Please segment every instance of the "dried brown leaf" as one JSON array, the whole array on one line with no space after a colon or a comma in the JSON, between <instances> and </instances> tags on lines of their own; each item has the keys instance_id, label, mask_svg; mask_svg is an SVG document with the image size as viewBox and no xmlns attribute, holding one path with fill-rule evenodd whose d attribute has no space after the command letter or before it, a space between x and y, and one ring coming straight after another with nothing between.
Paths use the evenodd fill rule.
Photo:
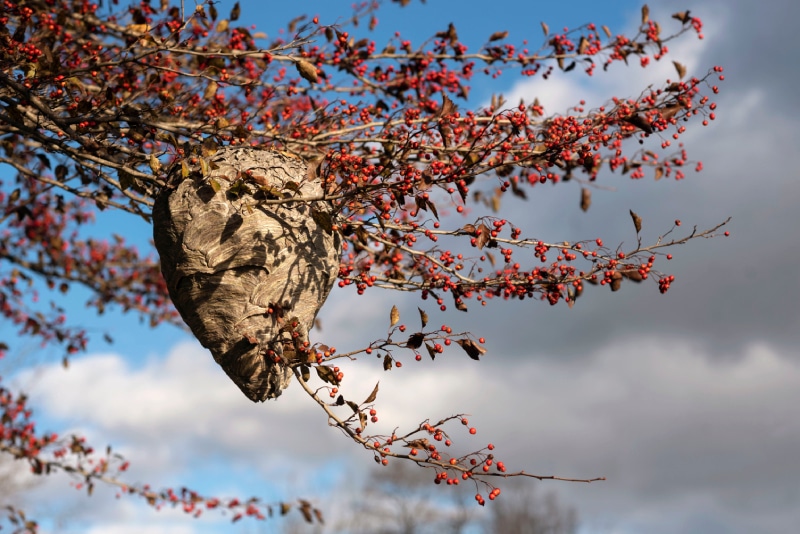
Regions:
<instances>
[{"instance_id":1,"label":"dried brown leaf","mask_svg":"<svg viewBox=\"0 0 800 534\"><path fill-rule=\"evenodd\" d=\"M368 404L373 402L376 400L379 389L379 381L375 386L370 395L365 400L363 404Z\"/></svg>"},{"instance_id":2,"label":"dried brown leaf","mask_svg":"<svg viewBox=\"0 0 800 534\"><path fill-rule=\"evenodd\" d=\"M400 318L400 314L398 309L396 305L393 305L391 310L390 313L390 327L394 326L399 322Z\"/></svg>"},{"instance_id":3,"label":"dried brown leaf","mask_svg":"<svg viewBox=\"0 0 800 534\"><path fill-rule=\"evenodd\" d=\"M581 197L580 206L582 211L586 212L589 208L591 204L591 191L587 188L581 188Z\"/></svg>"},{"instance_id":4,"label":"dried brown leaf","mask_svg":"<svg viewBox=\"0 0 800 534\"><path fill-rule=\"evenodd\" d=\"M688 10L687 11L674 13L671 17L685 24L691 20L690 13Z\"/></svg>"},{"instance_id":5,"label":"dried brown leaf","mask_svg":"<svg viewBox=\"0 0 800 534\"><path fill-rule=\"evenodd\" d=\"M617 291L620 289L623 276L620 272L616 271L612 274L612 280L610 286L612 291Z\"/></svg>"},{"instance_id":6,"label":"dried brown leaf","mask_svg":"<svg viewBox=\"0 0 800 534\"><path fill-rule=\"evenodd\" d=\"M676 61L672 61L679 76L679 79L683 79L685 77L686 73L686 67L680 63Z\"/></svg>"},{"instance_id":7,"label":"dried brown leaf","mask_svg":"<svg viewBox=\"0 0 800 534\"><path fill-rule=\"evenodd\" d=\"M304 500L300 500L300 511L304 518L307 523L313 523L312 508L309 502Z\"/></svg>"},{"instance_id":8,"label":"dried brown leaf","mask_svg":"<svg viewBox=\"0 0 800 534\"><path fill-rule=\"evenodd\" d=\"M645 118L638 114L634 114L625 118L624 120L629 123L639 128L649 134L653 132L653 129L651 125Z\"/></svg>"},{"instance_id":9,"label":"dried brown leaf","mask_svg":"<svg viewBox=\"0 0 800 534\"><path fill-rule=\"evenodd\" d=\"M206 89L203 93L203 98L206 100L212 100L217 93L217 89L219 89L219 84L213 80L211 80L206 87Z\"/></svg>"},{"instance_id":10,"label":"dried brown leaf","mask_svg":"<svg viewBox=\"0 0 800 534\"><path fill-rule=\"evenodd\" d=\"M434 348L433 346L428 343L425 343L425 346L432 360L435 360L437 353Z\"/></svg>"},{"instance_id":11,"label":"dried brown leaf","mask_svg":"<svg viewBox=\"0 0 800 534\"><path fill-rule=\"evenodd\" d=\"M508 31L497 31L499 32L495 32L489 37L489 41L492 42L504 39L508 36Z\"/></svg>"},{"instance_id":12,"label":"dried brown leaf","mask_svg":"<svg viewBox=\"0 0 800 534\"><path fill-rule=\"evenodd\" d=\"M680 105L674 105L661 109L661 114L664 120L668 120L672 119L680 111L685 108Z\"/></svg>"},{"instance_id":13,"label":"dried brown leaf","mask_svg":"<svg viewBox=\"0 0 800 534\"><path fill-rule=\"evenodd\" d=\"M213 155L218 151L219 147L218 143L214 139L214 138L209 136L204 139L201 145L201 153L202 157L207 158Z\"/></svg>"},{"instance_id":14,"label":"dried brown leaf","mask_svg":"<svg viewBox=\"0 0 800 534\"><path fill-rule=\"evenodd\" d=\"M156 155L151 153L149 159L149 166L154 175L158 174L161 168L161 164ZM66 175L66 169L64 166L64 175ZM58 178L58 167L56 174Z\"/></svg>"},{"instance_id":15,"label":"dried brown leaf","mask_svg":"<svg viewBox=\"0 0 800 534\"><path fill-rule=\"evenodd\" d=\"M309 62L301 59L295 63L297 70L302 77L308 81L314 83L318 82L318 75L316 67Z\"/></svg>"},{"instance_id":16,"label":"dried brown leaf","mask_svg":"<svg viewBox=\"0 0 800 534\"><path fill-rule=\"evenodd\" d=\"M631 210L629 210L630 212L631 217L633 221L635 229L637 234L641 232L642 225L642 221L640 216Z\"/></svg>"},{"instance_id":17,"label":"dried brown leaf","mask_svg":"<svg viewBox=\"0 0 800 534\"><path fill-rule=\"evenodd\" d=\"M622 276L628 279L637 283L643 281L643 277L639 270L635 268L632 268L621 271Z\"/></svg>"},{"instance_id":18,"label":"dried brown leaf","mask_svg":"<svg viewBox=\"0 0 800 534\"><path fill-rule=\"evenodd\" d=\"M472 360L479 360L480 356L486 353L486 349L480 345L471 340L467 338L468 339L457 340L457 342Z\"/></svg>"},{"instance_id":19,"label":"dried brown leaf","mask_svg":"<svg viewBox=\"0 0 800 534\"><path fill-rule=\"evenodd\" d=\"M421 346L424 340L424 334L420 332L419 333L415 333L410 336L407 341L407 346L412 349L416 349Z\"/></svg>"},{"instance_id":20,"label":"dried brown leaf","mask_svg":"<svg viewBox=\"0 0 800 534\"><path fill-rule=\"evenodd\" d=\"M421 438L412 440L406 442L405 447L409 448L413 448L425 450L429 450L430 444L429 440L426 438Z\"/></svg>"},{"instance_id":21,"label":"dried brown leaf","mask_svg":"<svg viewBox=\"0 0 800 534\"><path fill-rule=\"evenodd\" d=\"M312 209L311 214L312 218L326 233L331 234L333 233L333 223L331 214L327 212L322 210Z\"/></svg>"},{"instance_id":22,"label":"dried brown leaf","mask_svg":"<svg viewBox=\"0 0 800 534\"><path fill-rule=\"evenodd\" d=\"M317 366L316 371L320 379L324 381L333 385L338 385L339 381L336 374L331 367L325 366Z\"/></svg>"},{"instance_id":23,"label":"dried brown leaf","mask_svg":"<svg viewBox=\"0 0 800 534\"><path fill-rule=\"evenodd\" d=\"M584 55L588 49L589 47L589 43L588 39L584 36L581 36L578 49L579 53L579 54Z\"/></svg>"},{"instance_id":24,"label":"dried brown leaf","mask_svg":"<svg viewBox=\"0 0 800 534\"><path fill-rule=\"evenodd\" d=\"M443 101L441 106L436 116L439 117L444 117L448 116L452 114L456 111L457 107L447 95L443 93L442 95Z\"/></svg>"},{"instance_id":25,"label":"dried brown leaf","mask_svg":"<svg viewBox=\"0 0 800 534\"><path fill-rule=\"evenodd\" d=\"M480 232L476 239L476 245L479 250L484 247L491 237L491 232L489 228L485 223L481 223L478 228Z\"/></svg>"},{"instance_id":26,"label":"dried brown leaf","mask_svg":"<svg viewBox=\"0 0 800 534\"><path fill-rule=\"evenodd\" d=\"M418 309L420 316L422 327L423 328L425 328L428 322L428 317L427 313L420 308L418 308Z\"/></svg>"}]
</instances>

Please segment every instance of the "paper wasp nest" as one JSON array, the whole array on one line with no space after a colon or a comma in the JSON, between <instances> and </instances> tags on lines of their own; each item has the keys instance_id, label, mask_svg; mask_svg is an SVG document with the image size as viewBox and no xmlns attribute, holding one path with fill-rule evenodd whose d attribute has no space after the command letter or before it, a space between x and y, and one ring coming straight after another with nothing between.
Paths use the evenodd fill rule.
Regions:
<instances>
[{"instance_id":1,"label":"paper wasp nest","mask_svg":"<svg viewBox=\"0 0 800 534\"><path fill-rule=\"evenodd\" d=\"M192 332L247 397L255 402L278 397L291 380L291 364L297 346L306 340L318 311L325 301L337 276L341 251L341 236L331 229L331 205L323 200L265 204L269 200L296 198L320 198L324 193L319 179L307 177L307 166L301 160L269 150L227 147L218 151L204 163L206 176L192 172L174 188L167 189L158 196L153 209L154 239L171 299ZM175 176L183 176L180 165Z\"/></svg>"}]
</instances>

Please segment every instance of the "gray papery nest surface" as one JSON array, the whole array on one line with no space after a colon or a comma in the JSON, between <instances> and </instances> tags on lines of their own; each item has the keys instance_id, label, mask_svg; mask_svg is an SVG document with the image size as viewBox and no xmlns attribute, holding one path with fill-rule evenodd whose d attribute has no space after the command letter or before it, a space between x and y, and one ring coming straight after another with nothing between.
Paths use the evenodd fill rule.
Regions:
<instances>
[{"instance_id":1,"label":"gray papery nest surface","mask_svg":"<svg viewBox=\"0 0 800 534\"><path fill-rule=\"evenodd\" d=\"M308 333L338 274L342 237L331 229L331 204L322 200L264 204L265 199L323 197L323 190L319 178L309 178L306 164L299 159L269 150L227 147L219 150L207 160L205 177L196 172L181 180L177 187L165 189L156 199L153 211L154 239L171 299L192 332L247 397L255 402L276 398L291 380L291 364L296 355L295 348L308 339Z\"/></svg>"}]
</instances>

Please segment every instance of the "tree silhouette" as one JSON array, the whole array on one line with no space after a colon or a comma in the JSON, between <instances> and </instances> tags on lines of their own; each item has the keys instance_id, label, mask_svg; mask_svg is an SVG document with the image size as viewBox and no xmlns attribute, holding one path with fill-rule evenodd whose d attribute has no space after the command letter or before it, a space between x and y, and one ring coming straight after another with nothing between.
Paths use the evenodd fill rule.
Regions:
<instances>
[{"instance_id":1,"label":"tree silhouette","mask_svg":"<svg viewBox=\"0 0 800 534\"><path fill-rule=\"evenodd\" d=\"M285 39L270 41L239 23L240 6L223 15L208 1L193 7L147 1L110 12L87 0L5 0L0 9L0 161L16 175L0 189L3 231L0 235L0 303L4 317L24 335L62 346L67 357L86 349L86 329L71 323L57 296L81 285L92 294L89 305L102 314L108 307L137 313L155 325L185 321L233 380L254 402L275 397L294 380L347 437L368 450L380 464L401 458L430 468L435 484L474 484L479 505L500 495L490 480L510 476L559 479L506 469L489 444L471 452L458 451L448 429L461 423L476 433L462 414L384 435L370 435L369 423L377 421L378 386L363 402L346 398L338 361L377 355L386 370L401 367L404 359L435 358L445 351L460 351L477 361L488 351L480 334L429 326L431 313L486 305L489 300L527 299L571 307L589 294L587 284L618 290L624 282L651 282L664 294L675 277L659 270L670 246L715 236L722 225L683 232L678 220L651 244L639 237L644 218L630 212L637 242L627 250L593 235L574 242L541 239L515 223L501 206L504 197L543 194L545 184L579 183L576 207L590 210L592 188L602 180L601 168L636 178L685 178L686 169L702 170L679 141L688 126L713 120L721 66L694 78L675 60L676 77L636 94L612 96L605 106L588 110L582 102L564 114L547 115L538 101L511 103L496 95L484 108L468 102L471 79L513 69L528 77L548 77L557 70L590 77L616 63L647 65L668 55L668 42L693 32L702 38L702 22L687 11L659 24L644 6L638 32L625 37L593 24L554 32L543 23L540 46L515 43L505 31L488 32L482 47L469 51L452 23L423 43L413 43L398 33L384 44L371 39L379 3L360 4L347 22L334 26L302 16L289 23ZM100 455L83 438L36 432L25 394L1 388L0 451L28 462L34 473L68 472L90 493L97 482L109 483L156 506L177 505L198 516L203 509L224 509L236 520L244 516L264 517L296 507L309 522L322 516L309 502L267 504L254 500L222 500L185 489L155 489L122 481L128 463L110 450ZM397 307L385 311L389 327L386 337L342 351L310 338L309 329L330 288L357 296L381 288L419 296L419 317L402 321ZM141 254L122 237L86 237L97 210L120 210L154 223L158 254ZM35 305L38 283L50 288L51 307ZM10 517L22 530L36 525L13 509Z\"/></svg>"}]
</instances>

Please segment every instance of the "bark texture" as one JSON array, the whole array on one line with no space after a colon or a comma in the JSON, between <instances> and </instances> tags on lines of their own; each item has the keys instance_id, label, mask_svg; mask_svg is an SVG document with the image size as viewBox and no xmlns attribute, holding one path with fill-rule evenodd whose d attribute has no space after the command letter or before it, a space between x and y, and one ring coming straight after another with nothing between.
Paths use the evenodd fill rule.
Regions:
<instances>
[{"instance_id":1,"label":"bark texture","mask_svg":"<svg viewBox=\"0 0 800 534\"><path fill-rule=\"evenodd\" d=\"M228 147L220 150L209 158L206 177L191 175L157 197L153 211L154 239L171 299L193 333L246 396L255 402L277 397L290 381L295 348L307 338L317 313L327 297L337 276L341 251L341 236L331 229L331 206L322 200L265 205L264 199L320 197L323 193L320 180L307 177L307 167L301 160L269 150Z\"/></svg>"}]
</instances>

